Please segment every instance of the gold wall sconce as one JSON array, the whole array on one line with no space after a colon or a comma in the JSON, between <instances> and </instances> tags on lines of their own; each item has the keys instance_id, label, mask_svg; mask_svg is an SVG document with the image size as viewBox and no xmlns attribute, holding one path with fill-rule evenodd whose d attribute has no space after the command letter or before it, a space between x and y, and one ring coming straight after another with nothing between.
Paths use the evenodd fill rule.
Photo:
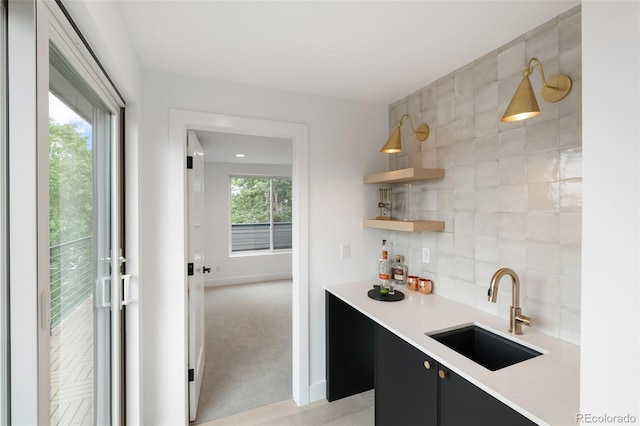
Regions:
<instances>
[{"instance_id":1,"label":"gold wall sconce","mask_svg":"<svg viewBox=\"0 0 640 426\"><path fill-rule=\"evenodd\" d=\"M426 124L422 124L415 130L411 116L408 114L404 114L399 121L396 128L380 151L380 152L385 153L394 153L401 152L401 138L400 129L403 123L404 118L408 117L411 123L411 127L413 131L416 135L417 141L423 141L427 139L429 135L429 128Z\"/></svg>"},{"instance_id":2,"label":"gold wall sconce","mask_svg":"<svg viewBox=\"0 0 640 426\"><path fill-rule=\"evenodd\" d=\"M572 86L572 81L570 77L566 75L554 75L549 80L545 80L543 68L540 60L532 57L523 73L523 78L505 112L501 120L503 122L509 122L522 120L533 117L541 113L528 76L533 73L533 62L537 64L540 70L541 78L543 83L542 94L543 99L549 102L556 102L561 100L566 97L571 90Z\"/></svg>"}]
</instances>

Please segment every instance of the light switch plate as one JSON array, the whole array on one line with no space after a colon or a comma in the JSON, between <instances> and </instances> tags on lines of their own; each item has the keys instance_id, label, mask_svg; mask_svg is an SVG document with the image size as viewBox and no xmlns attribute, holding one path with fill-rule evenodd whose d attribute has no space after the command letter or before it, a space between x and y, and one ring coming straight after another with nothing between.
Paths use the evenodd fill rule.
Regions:
<instances>
[{"instance_id":1,"label":"light switch plate","mask_svg":"<svg viewBox=\"0 0 640 426\"><path fill-rule=\"evenodd\" d=\"M343 258L349 258L350 256L350 244L348 243L342 243L340 246L340 257Z\"/></svg>"}]
</instances>

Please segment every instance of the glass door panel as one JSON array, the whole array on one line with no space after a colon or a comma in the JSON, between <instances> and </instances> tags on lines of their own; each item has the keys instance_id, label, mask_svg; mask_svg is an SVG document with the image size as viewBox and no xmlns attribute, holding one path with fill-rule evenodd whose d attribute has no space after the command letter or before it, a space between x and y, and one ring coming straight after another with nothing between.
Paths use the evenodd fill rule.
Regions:
<instances>
[{"instance_id":1,"label":"glass door panel","mask_svg":"<svg viewBox=\"0 0 640 426\"><path fill-rule=\"evenodd\" d=\"M50 370L51 424L110 424L110 362L111 252L111 203L110 178L111 114L55 47L52 43L50 47L49 138L49 208L51 320L50 341Z\"/></svg>"}]
</instances>

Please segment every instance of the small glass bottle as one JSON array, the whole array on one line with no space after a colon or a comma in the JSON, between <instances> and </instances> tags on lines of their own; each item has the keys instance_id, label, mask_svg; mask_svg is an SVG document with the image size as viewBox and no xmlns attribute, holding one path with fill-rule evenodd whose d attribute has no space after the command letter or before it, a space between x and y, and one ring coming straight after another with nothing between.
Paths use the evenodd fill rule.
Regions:
<instances>
[{"instance_id":1,"label":"small glass bottle","mask_svg":"<svg viewBox=\"0 0 640 426\"><path fill-rule=\"evenodd\" d=\"M394 294L394 289L392 284L390 280L390 271L391 273L390 263L388 259L388 253L386 249L386 240L383 240L383 245L382 256L379 262L379 274L378 274L381 293L385 293Z\"/></svg>"},{"instance_id":2,"label":"small glass bottle","mask_svg":"<svg viewBox=\"0 0 640 426\"><path fill-rule=\"evenodd\" d=\"M406 285L406 280L408 273L408 269L406 265L402 261L402 255L396 254L394 263L392 263L391 270L392 268L391 278L394 282L395 285Z\"/></svg>"}]
</instances>

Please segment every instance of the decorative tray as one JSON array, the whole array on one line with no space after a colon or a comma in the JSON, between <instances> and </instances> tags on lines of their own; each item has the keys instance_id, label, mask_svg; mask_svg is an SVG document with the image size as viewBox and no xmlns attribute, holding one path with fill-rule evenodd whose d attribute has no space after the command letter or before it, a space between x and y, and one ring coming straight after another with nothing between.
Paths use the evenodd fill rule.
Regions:
<instances>
[{"instance_id":1,"label":"decorative tray","mask_svg":"<svg viewBox=\"0 0 640 426\"><path fill-rule=\"evenodd\" d=\"M396 301L400 301L404 299L404 293L398 290L395 290L393 295L387 294L380 294L380 285L374 285L374 288L368 291L368 297L375 300L380 301L392 302Z\"/></svg>"}]
</instances>

